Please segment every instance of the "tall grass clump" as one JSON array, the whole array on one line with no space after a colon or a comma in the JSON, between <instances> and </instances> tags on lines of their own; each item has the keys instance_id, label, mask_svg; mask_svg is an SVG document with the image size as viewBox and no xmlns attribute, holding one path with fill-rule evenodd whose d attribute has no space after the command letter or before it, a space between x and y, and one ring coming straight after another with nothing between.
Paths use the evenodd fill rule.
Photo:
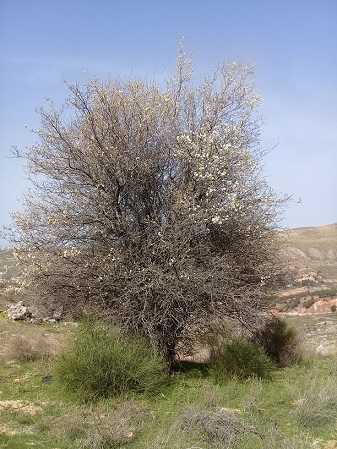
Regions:
<instances>
[{"instance_id":1,"label":"tall grass clump","mask_svg":"<svg viewBox=\"0 0 337 449\"><path fill-rule=\"evenodd\" d=\"M141 338L127 338L121 334L117 328L105 321L86 321L78 327L76 337L65 352L59 358L55 369L57 381L66 392L76 392L77 398L83 401L89 401L100 398L106 398L129 392L152 394L158 393L167 382L164 359L157 351Z\"/></svg>"},{"instance_id":2,"label":"tall grass clump","mask_svg":"<svg viewBox=\"0 0 337 449\"><path fill-rule=\"evenodd\" d=\"M337 417L337 386L335 378L331 377L327 379L322 379L318 377L314 377L308 382L308 386L305 390L304 395L295 404L296 407L294 412L295 416L299 422L306 427L321 425L330 422L336 421Z\"/></svg>"},{"instance_id":3,"label":"tall grass clump","mask_svg":"<svg viewBox=\"0 0 337 449\"><path fill-rule=\"evenodd\" d=\"M282 367L289 366L298 363L302 357L299 337L296 329L288 324L286 320L278 318L273 316L267 320L262 328L255 332L255 333L252 337L252 341L262 346L268 356L277 366Z\"/></svg>"},{"instance_id":4,"label":"tall grass clump","mask_svg":"<svg viewBox=\"0 0 337 449\"><path fill-rule=\"evenodd\" d=\"M240 338L223 344L219 351L218 356L212 368L212 373L217 383L219 383L230 378L244 379L251 378L269 379L273 368L272 362L271 361L266 354L264 348L248 340Z\"/></svg>"}]
</instances>

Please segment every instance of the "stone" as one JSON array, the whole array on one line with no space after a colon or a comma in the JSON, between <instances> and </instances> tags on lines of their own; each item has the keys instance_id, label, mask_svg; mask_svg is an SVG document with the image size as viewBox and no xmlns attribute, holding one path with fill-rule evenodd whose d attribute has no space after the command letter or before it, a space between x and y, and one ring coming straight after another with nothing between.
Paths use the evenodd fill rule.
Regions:
<instances>
[{"instance_id":1,"label":"stone","mask_svg":"<svg viewBox=\"0 0 337 449\"><path fill-rule=\"evenodd\" d=\"M54 310L51 318L56 321L56 322L61 320L63 316L63 307L59 307L58 309Z\"/></svg>"},{"instance_id":2,"label":"stone","mask_svg":"<svg viewBox=\"0 0 337 449\"><path fill-rule=\"evenodd\" d=\"M323 345L320 344L316 349L315 351L316 355L326 355L327 353L327 352Z\"/></svg>"},{"instance_id":3,"label":"stone","mask_svg":"<svg viewBox=\"0 0 337 449\"><path fill-rule=\"evenodd\" d=\"M51 384L52 382L52 377L51 375L47 375L47 376L42 377L41 382L45 384Z\"/></svg>"},{"instance_id":4,"label":"stone","mask_svg":"<svg viewBox=\"0 0 337 449\"><path fill-rule=\"evenodd\" d=\"M9 318L13 320L24 320L28 318L32 315L32 313L28 307L24 305L23 301L19 301L18 303L13 305L9 308L7 313Z\"/></svg>"}]
</instances>

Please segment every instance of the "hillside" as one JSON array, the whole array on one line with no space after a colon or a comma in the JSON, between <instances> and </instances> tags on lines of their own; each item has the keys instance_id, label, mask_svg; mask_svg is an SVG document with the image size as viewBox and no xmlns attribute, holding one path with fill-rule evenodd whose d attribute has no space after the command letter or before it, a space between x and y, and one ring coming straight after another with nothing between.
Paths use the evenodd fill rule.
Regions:
<instances>
[{"instance_id":1,"label":"hillside","mask_svg":"<svg viewBox=\"0 0 337 449\"><path fill-rule=\"evenodd\" d=\"M289 284L285 290L278 293L278 301L275 305L275 310L292 315L310 315L331 314L337 305L337 224L325 225L327 226L294 228L285 232L287 247L287 255L291 276Z\"/></svg>"},{"instance_id":2,"label":"hillside","mask_svg":"<svg viewBox=\"0 0 337 449\"><path fill-rule=\"evenodd\" d=\"M334 224L317 227L310 227L296 228L286 231L286 241L288 248L287 254L290 267L296 267L305 270L315 270L325 278L333 280L337 283L337 223Z\"/></svg>"}]
</instances>

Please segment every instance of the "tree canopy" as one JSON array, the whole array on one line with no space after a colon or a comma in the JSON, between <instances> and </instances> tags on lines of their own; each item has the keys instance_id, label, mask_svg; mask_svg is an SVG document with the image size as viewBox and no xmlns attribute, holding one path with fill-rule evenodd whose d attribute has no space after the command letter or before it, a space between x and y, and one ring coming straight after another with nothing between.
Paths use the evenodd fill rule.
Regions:
<instances>
[{"instance_id":1,"label":"tree canopy","mask_svg":"<svg viewBox=\"0 0 337 449\"><path fill-rule=\"evenodd\" d=\"M123 329L143 335L163 350L168 360L172 360L179 341L193 329L204 327L215 317L230 317L248 328L254 328L267 295L281 272L280 244L276 231L285 200L270 189L264 177L262 161L265 153L260 144L261 120L255 111L260 101L260 94L256 93L253 69L242 62L220 64L211 75L198 80L194 78L191 64L180 50L176 72L169 74L164 87L138 79L120 78L101 82L95 78L89 80L83 91L79 84L69 84L70 96L62 108L58 109L50 102L40 110L41 126L37 131L37 143L23 154L33 188L25 194L23 213L15 213L12 238L16 245L16 252L24 267L22 285L53 307L59 306L78 314L93 303L103 313L111 315Z\"/></svg>"}]
</instances>

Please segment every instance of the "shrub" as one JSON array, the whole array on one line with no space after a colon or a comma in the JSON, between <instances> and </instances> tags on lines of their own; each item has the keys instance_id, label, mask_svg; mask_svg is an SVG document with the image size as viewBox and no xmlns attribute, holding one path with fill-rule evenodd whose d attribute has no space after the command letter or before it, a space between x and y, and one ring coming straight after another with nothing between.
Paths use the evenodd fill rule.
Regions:
<instances>
[{"instance_id":1,"label":"shrub","mask_svg":"<svg viewBox=\"0 0 337 449\"><path fill-rule=\"evenodd\" d=\"M293 298L289 301L287 305L287 309L291 309L295 308L300 305L301 301L299 297L295 297Z\"/></svg>"},{"instance_id":2,"label":"shrub","mask_svg":"<svg viewBox=\"0 0 337 449\"><path fill-rule=\"evenodd\" d=\"M227 449L236 438L241 435L247 433L252 433L253 429L248 427L242 420L237 417L235 413L229 410L213 411L194 408L191 408L186 411L181 420L181 425L183 429L189 432L194 431L196 437L198 437L207 444L218 445L215 447L225 448Z\"/></svg>"},{"instance_id":3,"label":"shrub","mask_svg":"<svg viewBox=\"0 0 337 449\"><path fill-rule=\"evenodd\" d=\"M303 305L304 307L308 309L315 303L315 299L314 298L310 298L310 299L304 302Z\"/></svg>"},{"instance_id":4,"label":"shrub","mask_svg":"<svg viewBox=\"0 0 337 449\"><path fill-rule=\"evenodd\" d=\"M158 352L146 342L139 338L126 338L113 326L106 322L93 322L87 321L79 327L77 336L66 352L61 355L56 366L56 378L66 391L71 392L75 391L78 398L85 401L91 400L101 397L109 397L125 393L130 391L149 394L158 393L168 380L165 371L165 362Z\"/></svg>"},{"instance_id":5,"label":"shrub","mask_svg":"<svg viewBox=\"0 0 337 449\"><path fill-rule=\"evenodd\" d=\"M328 297L332 297L337 295L337 288L334 287L334 288L322 290L319 292L318 293L319 297L321 298Z\"/></svg>"},{"instance_id":6,"label":"shrub","mask_svg":"<svg viewBox=\"0 0 337 449\"><path fill-rule=\"evenodd\" d=\"M237 339L223 345L220 349L217 359L213 367L212 372L217 382L220 382L228 378L234 378L243 379L255 377L260 378L269 378L272 370L272 364L265 352L264 348L248 340L242 339Z\"/></svg>"},{"instance_id":7,"label":"shrub","mask_svg":"<svg viewBox=\"0 0 337 449\"><path fill-rule=\"evenodd\" d=\"M240 335L241 329L234 321L227 318L222 318L221 320L214 318L209 323L201 334L197 334L197 338L192 349L192 353L190 354L195 354L195 349L207 348L208 353L204 360L208 358L208 362L212 363L216 361L221 348L226 341L234 339Z\"/></svg>"},{"instance_id":8,"label":"shrub","mask_svg":"<svg viewBox=\"0 0 337 449\"><path fill-rule=\"evenodd\" d=\"M256 332L251 337L252 341L262 346L268 356L277 366L282 367L291 365L297 363L301 358L301 351L299 338L296 329L288 324L286 320L275 317L270 317L265 323L264 327Z\"/></svg>"},{"instance_id":9,"label":"shrub","mask_svg":"<svg viewBox=\"0 0 337 449\"><path fill-rule=\"evenodd\" d=\"M317 283L313 280L307 279L305 279L301 281L301 286L312 286L316 284Z\"/></svg>"},{"instance_id":10,"label":"shrub","mask_svg":"<svg viewBox=\"0 0 337 449\"><path fill-rule=\"evenodd\" d=\"M331 312L336 312L337 308L335 304L334 303L331 307Z\"/></svg>"}]
</instances>

